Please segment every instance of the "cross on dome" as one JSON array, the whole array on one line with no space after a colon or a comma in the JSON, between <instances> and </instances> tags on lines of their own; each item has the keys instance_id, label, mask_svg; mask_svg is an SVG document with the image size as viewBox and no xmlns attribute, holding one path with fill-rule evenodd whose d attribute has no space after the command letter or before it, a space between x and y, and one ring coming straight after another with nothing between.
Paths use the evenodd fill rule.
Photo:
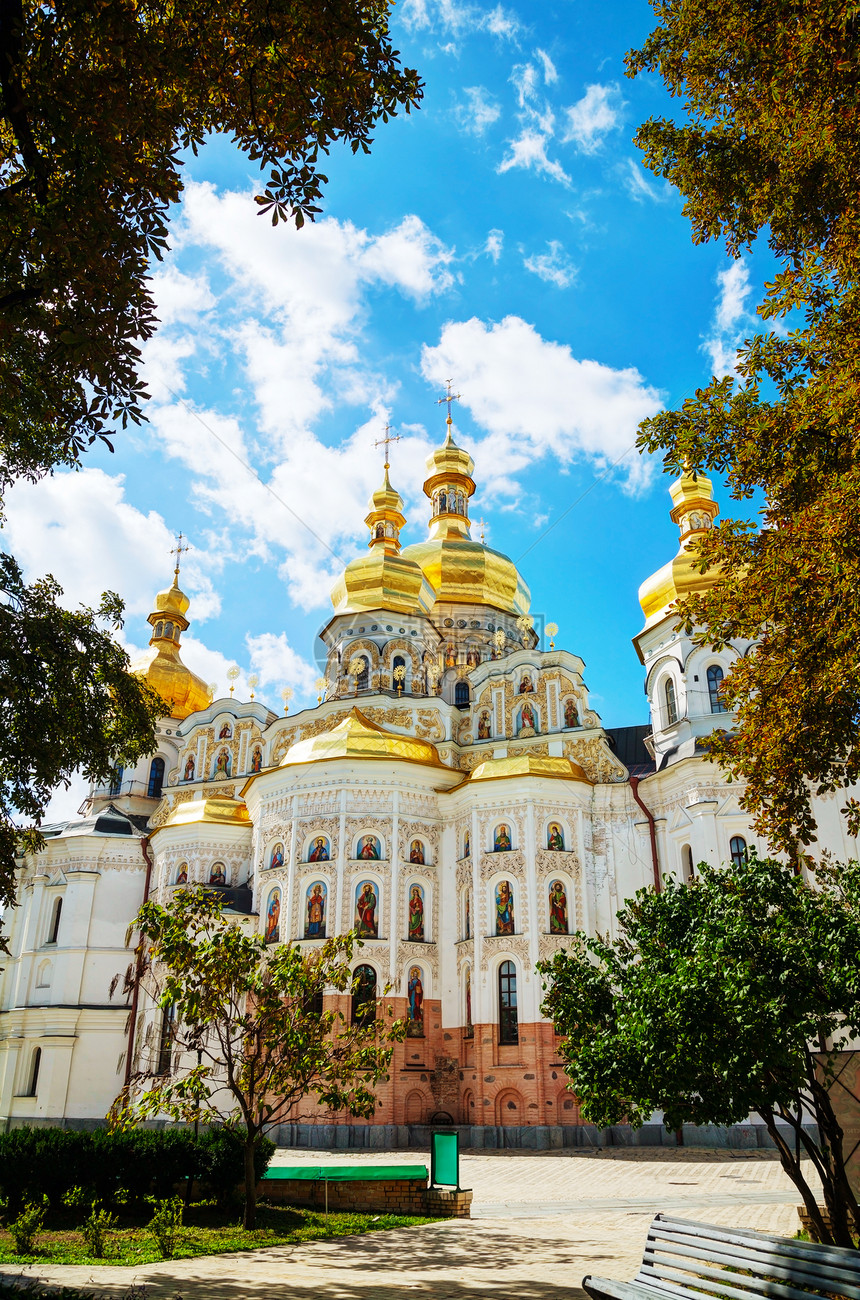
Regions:
<instances>
[{"instance_id":1,"label":"cross on dome","mask_svg":"<svg viewBox=\"0 0 860 1300\"><path fill-rule=\"evenodd\" d=\"M174 576L177 583L180 570L181 555L191 549L190 544L187 543L183 546L183 534L179 532L176 543L169 553L176 556L176 562L174 570Z\"/></svg>"}]
</instances>

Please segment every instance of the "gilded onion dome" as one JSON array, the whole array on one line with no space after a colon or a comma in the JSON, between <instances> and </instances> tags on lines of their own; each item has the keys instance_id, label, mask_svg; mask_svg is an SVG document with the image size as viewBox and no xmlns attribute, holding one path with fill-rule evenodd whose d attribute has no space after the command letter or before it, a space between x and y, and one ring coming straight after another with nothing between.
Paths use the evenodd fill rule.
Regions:
<instances>
[{"instance_id":1,"label":"gilded onion dome","mask_svg":"<svg viewBox=\"0 0 860 1300\"><path fill-rule=\"evenodd\" d=\"M449 414L446 441L426 460L428 474L423 490L432 503L429 540L406 547L402 556L417 563L433 589L436 601L482 605L517 615L527 614L530 604L530 591L513 562L505 555L471 538L468 503L475 490L474 463L470 455L454 443Z\"/></svg>"},{"instance_id":2,"label":"gilded onion dome","mask_svg":"<svg viewBox=\"0 0 860 1300\"><path fill-rule=\"evenodd\" d=\"M248 809L242 800L230 798L198 798L175 805L164 822L164 826L171 827L202 823L225 825L229 824L246 825L250 823Z\"/></svg>"},{"instance_id":3,"label":"gilded onion dome","mask_svg":"<svg viewBox=\"0 0 860 1300\"><path fill-rule=\"evenodd\" d=\"M434 593L418 564L401 554L399 534L405 520L402 510L403 503L399 494L390 485L386 462L383 485L372 495L369 512L365 521L370 530L369 553L352 561L335 583L330 593L335 613L341 614L378 609L419 616L428 614L434 602Z\"/></svg>"},{"instance_id":4,"label":"gilded onion dome","mask_svg":"<svg viewBox=\"0 0 860 1300\"><path fill-rule=\"evenodd\" d=\"M329 730L319 735L293 744L281 762L282 767L341 758L358 759L396 759L441 766L438 752L432 743L413 736L391 732L373 723L357 708L353 707L348 715Z\"/></svg>"},{"instance_id":5,"label":"gilded onion dome","mask_svg":"<svg viewBox=\"0 0 860 1300\"><path fill-rule=\"evenodd\" d=\"M148 649L131 662L131 671L145 678L148 683L164 700L170 717L180 720L207 707L211 697L207 684L184 664L179 654L180 635L190 625L186 615L190 603L188 597L178 587L178 566L171 587L158 593L155 599L155 608L147 618L153 630Z\"/></svg>"},{"instance_id":6,"label":"gilded onion dome","mask_svg":"<svg viewBox=\"0 0 860 1300\"><path fill-rule=\"evenodd\" d=\"M686 470L669 488L673 505L670 518L679 526L680 544L678 552L673 559L650 577L639 588L639 600L647 623L656 622L667 614L678 598L707 589L714 585L718 575L714 569L704 574L698 572L695 541L709 530L720 510L713 498L712 482L702 472L694 473Z\"/></svg>"}]
</instances>

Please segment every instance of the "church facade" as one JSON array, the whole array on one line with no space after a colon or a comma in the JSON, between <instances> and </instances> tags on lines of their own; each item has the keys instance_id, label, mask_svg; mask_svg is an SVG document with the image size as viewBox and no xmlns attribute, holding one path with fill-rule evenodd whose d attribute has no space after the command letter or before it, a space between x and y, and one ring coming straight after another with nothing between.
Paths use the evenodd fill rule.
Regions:
<instances>
[{"instance_id":1,"label":"church facade","mask_svg":"<svg viewBox=\"0 0 860 1300\"><path fill-rule=\"evenodd\" d=\"M6 1123L99 1123L132 1070L174 1069L162 1012L144 999L132 1007L123 988L131 957L125 934L145 896L164 902L186 884L201 883L222 891L227 912L268 939L313 948L335 933L358 929L355 993L340 1006L347 1017L381 995L408 1024L370 1126L305 1105L295 1117L322 1141L404 1141L409 1126L443 1123L471 1126L471 1144L504 1140L574 1143L581 1121L576 1099L566 1087L553 1026L540 1014L541 984L534 965L564 946L573 930L611 934L622 901L670 873L688 880L697 862L736 859L755 841L732 784L702 756L701 741L721 720L720 682L746 643L716 655L674 630L673 601L707 579L695 572L688 548L718 513L707 478L684 475L672 485L672 519L681 533L678 553L639 590L645 623L634 643L645 673L650 724L607 730L590 706L580 657L540 640L529 615L529 588L509 558L471 537L472 458L454 442L449 416L446 441L428 458L429 537L402 547L403 502L386 477L370 502L368 552L347 566L332 590L333 613L321 633L327 654L325 691L316 707L280 717L255 700L218 699L183 665L179 646L190 606L177 581L154 601L150 649L137 665L167 701L155 756L91 794L79 820L46 829L47 848L21 863L17 906L6 919L11 955L0 978L0 1119ZM840 857L856 854L832 799L817 801L821 845Z\"/></svg>"}]
</instances>

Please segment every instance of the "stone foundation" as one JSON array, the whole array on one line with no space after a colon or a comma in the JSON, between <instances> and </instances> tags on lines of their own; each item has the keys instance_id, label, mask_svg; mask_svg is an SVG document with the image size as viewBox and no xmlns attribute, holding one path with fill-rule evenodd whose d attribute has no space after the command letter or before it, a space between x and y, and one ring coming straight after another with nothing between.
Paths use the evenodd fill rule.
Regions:
<instances>
[{"instance_id":1,"label":"stone foundation","mask_svg":"<svg viewBox=\"0 0 860 1300\"><path fill-rule=\"evenodd\" d=\"M437 1217L470 1218L472 1191L450 1191L428 1187L425 1179L401 1179L381 1180L318 1181L291 1179L264 1180L257 1184L257 1197L271 1202L332 1211Z\"/></svg>"}]
</instances>

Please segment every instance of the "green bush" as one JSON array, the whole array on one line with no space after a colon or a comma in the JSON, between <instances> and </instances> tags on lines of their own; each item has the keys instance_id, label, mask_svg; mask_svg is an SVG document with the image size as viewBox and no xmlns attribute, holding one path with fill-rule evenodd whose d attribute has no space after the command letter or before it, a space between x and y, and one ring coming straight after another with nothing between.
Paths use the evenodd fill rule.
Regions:
<instances>
[{"instance_id":1,"label":"green bush","mask_svg":"<svg viewBox=\"0 0 860 1300\"><path fill-rule=\"evenodd\" d=\"M81 1227L81 1233L90 1252L95 1258L103 1258L106 1252L107 1235L116 1227L118 1221L116 1217L106 1210L98 1207L98 1202L93 1202L90 1214Z\"/></svg>"},{"instance_id":2,"label":"green bush","mask_svg":"<svg viewBox=\"0 0 860 1300\"><path fill-rule=\"evenodd\" d=\"M11 1215L20 1213L26 1204L47 1197L52 1209L69 1208L94 1200L109 1208L125 1201L141 1202L150 1195L162 1199L172 1197L178 1185L189 1179L197 1180L223 1201L243 1179L243 1131L231 1126L205 1126L196 1139L191 1128L172 1127L162 1130L139 1129L116 1133L103 1129L88 1132L48 1128L19 1128L0 1135L0 1198L7 1198ZM256 1166L258 1179L265 1170L275 1146L266 1140L258 1150Z\"/></svg>"},{"instance_id":3,"label":"green bush","mask_svg":"<svg viewBox=\"0 0 860 1300\"><path fill-rule=\"evenodd\" d=\"M42 1228L49 1205L48 1198L44 1196L41 1203L29 1202L15 1219L10 1222L9 1228L15 1243L15 1250L18 1255L32 1254L36 1237Z\"/></svg>"},{"instance_id":4,"label":"green bush","mask_svg":"<svg viewBox=\"0 0 860 1300\"><path fill-rule=\"evenodd\" d=\"M155 1239L163 1259L171 1259L174 1254L181 1230L183 1206L181 1198L177 1197L160 1200L152 1197L148 1198L153 1207L153 1216L147 1227Z\"/></svg>"}]
</instances>

